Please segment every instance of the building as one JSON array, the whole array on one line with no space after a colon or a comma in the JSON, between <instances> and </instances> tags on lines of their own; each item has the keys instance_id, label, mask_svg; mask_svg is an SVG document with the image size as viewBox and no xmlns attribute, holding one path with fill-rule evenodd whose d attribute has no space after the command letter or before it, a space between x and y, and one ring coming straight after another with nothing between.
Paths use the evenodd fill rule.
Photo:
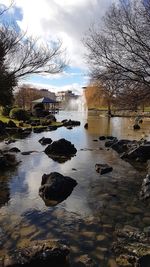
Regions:
<instances>
[{"instance_id":1,"label":"building","mask_svg":"<svg viewBox=\"0 0 150 267\"><path fill-rule=\"evenodd\" d=\"M57 101L63 102L68 101L72 99L76 99L80 96L74 94L71 90L66 90L68 91L61 91L56 93L56 97Z\"/></svg>"},{"instance_id":2,"label":"building","mask_svg":"<svg viewBox=\"0 0 150 267\"><path fill-rule=\"evenodd\" d=\"M50 91L46 89L41 89L39 90L42 97L47 97L51 99L56 100L56 96L55 93Z\"/></svg>"}]
</instances>

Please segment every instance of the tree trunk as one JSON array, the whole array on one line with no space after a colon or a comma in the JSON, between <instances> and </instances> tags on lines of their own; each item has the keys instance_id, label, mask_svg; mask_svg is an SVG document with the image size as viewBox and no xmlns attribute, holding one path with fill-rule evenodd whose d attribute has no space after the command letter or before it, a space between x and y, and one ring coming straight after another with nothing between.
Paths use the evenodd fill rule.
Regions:
<instances>
[{"instance_id":1,"label":"tree trunk","mask_svg":"<svg viewBox=\"0 0 150 267\"><path fill-rule=\"evenodd\" d=\"M108 99L107 105L108 103L108 116L112 117L111 116L112 114L111 111L111 104L109 100Z\"/></svg>"}]
</instances>

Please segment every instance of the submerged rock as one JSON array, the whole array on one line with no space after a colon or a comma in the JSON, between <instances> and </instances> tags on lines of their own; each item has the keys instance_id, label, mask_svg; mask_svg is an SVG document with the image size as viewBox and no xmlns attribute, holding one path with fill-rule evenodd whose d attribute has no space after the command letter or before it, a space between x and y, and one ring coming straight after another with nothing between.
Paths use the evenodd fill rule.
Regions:
<instances>
[{"instance_id":1,"label":"submerged rock","mask_svg":"<svg viewBox=\"0 0 150 267\"><path fill-rule=\"evenodd\" d=\"M29 246L19 249L19 248L14 251L11 252L11 254L2 256L1 259L1 267L19 267L23 266L27 267L38 266L42 267L45 266L65 267L68 266L68 262L67 257L69 253L69 248L64 244L60 241L50 240L41 240L39 241L34 241L30 242Z\"/></svg>"},{"instance_id":2,"label":"submerged rock","mask_svg":"<svg viewBox=\"0 0 150 267\"><path fill-rule=\"evenodd\" d=\"M105 174L112 171L114 169L112 167L107 164L95 164L95 167L96 171L102 175L103 174Z\"/></svg>"},{"instance_id":3,"label":"submerged rock","mask_svg":"<svg viewBox=\"0 0 150 267\"><path fill-rule=\"evenodd\" d=\"M86 253L85 255L81 255L81 256L77 258L76 263L76 265L74 266L79 267L98 267L98 266L93 259L91 259Z\"/></svg>"},{"instance_id":4,"label":"submerged rock","mask_svg":"<svg viewBox=\"0 0 150 267\"><path fill-rule=\"evenodd\" d=\"M71 142L66 140L67 139L60 139L57 141L55 141L51 144L46 147L45 152L49 157L57 161L62 158L63 160L64 158L64 161L68 159L76 154L77 150Z\"/></svg>"},{"instance_id":5,"label":"submerged rock","mask_svg":"<svg viewBox=\"0 0 150 267\"><path fill-rule=\"evenodd\" d=\"M137 228L131 227L126 227L123 229L117 230L116 233L116 240L113 244L113 250L116 256L116 261L119 267L127 266L136 267L149 267L150 265L150 250L149 237L147 237L145 233L141 232Z\"/></svg>"},{"instance_id":6,"label":"submerged rock","mask_svg":"<svg viewBox=\"0 0 150 267\"><path fill-rule=\"evenodd\" d=\"M47 206L51 206L56 205L66 199L72 192L74 188L77 184L76 180L67 176L64 176L59 173L55 172L53 172L49 174L44 174L42 177L41 187L39 189L39 194L42 198Z\"/></svg>"}]
</instances>

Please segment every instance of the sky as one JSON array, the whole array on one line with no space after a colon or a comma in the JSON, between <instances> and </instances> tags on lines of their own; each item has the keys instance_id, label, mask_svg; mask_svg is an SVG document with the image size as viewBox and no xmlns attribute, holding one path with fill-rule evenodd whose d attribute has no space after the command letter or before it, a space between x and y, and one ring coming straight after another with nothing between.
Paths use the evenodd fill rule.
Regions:
<instances>
[{"instance_id":1,"label":"sky","mask_svg":"<svg viewBox=\"0 0 150 267\"><path fill-rule=\"evenodd\" d=\"M6 19L10 24L13 23L20 29L27 32L27 35L40 38L44 42L48 43L50 41L58 38L62 40L63 46L66 50L67 57L69 64L62 74L42 76L43 75L35 75L27 78L20 83L31 84L38 88L44 88L55 92L63 90L70 90L79 95L82 91L82 87L87 86L89 81L88 70L85 59L86 50L83 44L83 37L87 34L89 27L97 21L102 22L105 13L111 3L116 1L110 0L14 0L14 4L12 8L8 10L8 12L3 15L3 20ZM0 4L8 6L11 1L9 0L0 0Z\"/></svg>"}]
</instances>

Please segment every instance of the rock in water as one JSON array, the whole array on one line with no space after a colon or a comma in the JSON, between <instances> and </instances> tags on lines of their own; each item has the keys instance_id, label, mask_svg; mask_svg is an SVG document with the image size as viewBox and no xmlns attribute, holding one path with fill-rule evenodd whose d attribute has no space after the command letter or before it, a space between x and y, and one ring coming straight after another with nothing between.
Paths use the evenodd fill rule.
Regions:
<instances>
[{"instance_id":1,"label":"rock in water","mask_svg":"<svg viewBox=\"0 0 150 267\"><path fill-rule=\"evenodd\" d=\"M17 166L17 164L20 162L17 162L15 155L7 153L2 153L4 152L0 151L0 168L3 172L4 169L4 171L9 169L9 168Z\"/></svg>"},{"instance_id":2,"label":"rock in water","mask_svg":"<svg viewBox=\"0 0 150 267\"><path fill-rule=\"evenodd\" d=\"M88 123L85 123L84 128L87 129L88 129Z\"/></svg>"},{"instance_id":3,"label":"rock in water","mask_svg":"<svg viewBox=\"0 0 150 267\"><path fill-rule=\"evenodd\" d=\"M55 141L51 144L46 147L45 152L48 156L54 160L58 161L59 162L64 162L76 154L77 150L71 142L70 142L65 139L60 139L57 141Z\"/></svg>"},{"instance_id":4,"label":"rock in water","mask_svg":"<svg viewBox=\"0 0 150 267\"><path fill-rule=\"evenodd\" d=\"M137 130L141 128L138 124L134 124L133 127L134 130Z\"/></svg>"},{"instance_id":5,"label":"rock in water","mask_svg":"<svg viewBox=\"0 0 150 267\"><path fill-rule=\"evenodd\" d=\"M52 143L52 139L51 138L47 138L43 137L38 141L42 144L40 145L44 145L51 144Z\"/></svg>"},{"instance_id":6,"label":"rock in water","mask_svg":"<svg viewBox=\"0 0 150 267\"><path fill-rule=\"evenodd\" d=\"M101 174L101 175L112 171L114 169L112 167L107 164L95 164L95 168L97 172Z\"/></svg>"},{"instance_id":7,"label":"rock in water","mask_svg":"<svg viewBox=\"0 0 150 267\"><path fill-rule=\"evenodd\" d=\"M86 253L85 255L81 255L81 256L77 258L76 262L76 266L79 267L98 267L98 266L93 259L91 259Z\"/></svg>"},{"instance_id":8,"label":"rock in water","mask_svg":"<svg viewBox=\"0 0 150 267\"><path fill-rule=\"evenodd\" d=\"M140 193L140 197L142 200L146 200L146 199L150 198L150 175L147 174L145 179L143 181Z\"/></svg>"},{"instance_id":9,"label":"rock in water","mask_svg":"<svg viewBox=\"0 0 150 267\"><path fill-rule=\"evenodd\" d=\"M80 121L68 120L64 120L63 123L63 125L67 127L70 126L80 126Z\"/></svg>"},{"instance_id":10,"label":"rock in water","mask_svg":"<svg viewBox=\"0 0 150 267\"><path fill-rule=\"evenodd\" d=\"M58 241L50 240L41 240L39 241L32 241L29 245L29 246L24 248L18 249L12 252L11 254L2 256L1 259L1 266L4 267L17 267L26 266L24 267L41 266L39 267L48 266L62 267L68 266L67 261L67 257L69 253L69 250L67 246L62 243Z\"/></svg>"},{"instance_id":11,"label":"rock in water","mask_svg":"<svg viewBox=\"0 0 150 267\"><path fill-rule=\"evenodd\" d=\"M9 152L13 152L16 153L21 152L19 151L21 150L16 147L11 147L13 148L9 149Z\"/></svg>"},{"instance_id":12,"label":"rock in water","mask_svg":"<svg viewBox=\"0 0 150 267\"><path fill-rule=\"evenodd\" d=\"M144 267L149 267L150 265L150 252L149 237L147 237L145 233L141 232L139 229L132 227L129 228L129 230L127 226L122 229L119 229L115 231L116 240L113 244L112 248L114 253L116 257L116 261L118 265L118 266L122 267L123 266Z\"/></svg>"},{"instance_id":13,"label":"rock in water","mask_svg":"<svg viewBox=\"0 0 150 267\"><path fill-rule=\"evenodd\" d=\"M44 174L42 177L41 187L39 189L39 194L42 198L47 206L52 206L56 205L66 199L72 192L74 188L77 184L76 180L73 179L69 177L61 175L62 174L55 172L53 172L49 174Z\"/></svg>"}]
</instances>

